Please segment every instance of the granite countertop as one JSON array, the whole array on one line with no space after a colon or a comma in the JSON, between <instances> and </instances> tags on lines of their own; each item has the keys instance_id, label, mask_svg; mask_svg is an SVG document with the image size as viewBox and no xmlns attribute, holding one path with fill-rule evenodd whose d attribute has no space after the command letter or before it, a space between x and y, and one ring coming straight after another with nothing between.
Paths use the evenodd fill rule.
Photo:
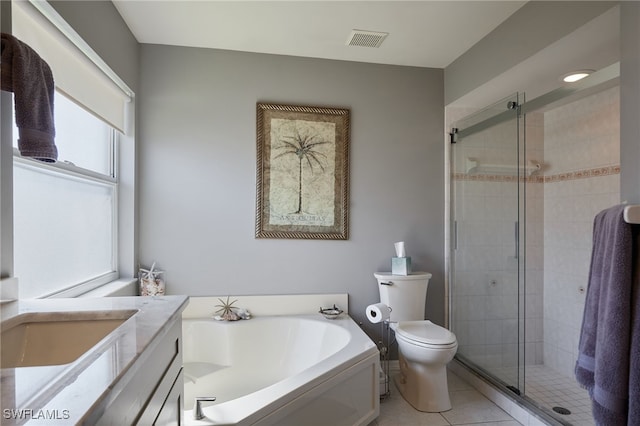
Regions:
<instances>
[{"instance_id":1,"label":"granite countertop","mask_svg":"<svg viewBox=\"0 0 640 426\"><path fill-rule=\"evenodd\" d=\"M54 299L20 300L3 304L1 313L2 329L7 329L17 322L17 316L25 314L37 314L38 321L63 320L68 312L80 312L108 318L110 311L135 311L128 319L75 361L60 365L5 368L0 369L2 410L0 420L2 424L20 424L65 425L78 423L97 407L103 407L116 397L112 391L116 383L133 368L140 368L140 365L134 365L155 337L163 335L174 320L179 318L188 301L188 296L153 296L149 297L110 297L90 299Z\"/></svg>"}]
</instances>

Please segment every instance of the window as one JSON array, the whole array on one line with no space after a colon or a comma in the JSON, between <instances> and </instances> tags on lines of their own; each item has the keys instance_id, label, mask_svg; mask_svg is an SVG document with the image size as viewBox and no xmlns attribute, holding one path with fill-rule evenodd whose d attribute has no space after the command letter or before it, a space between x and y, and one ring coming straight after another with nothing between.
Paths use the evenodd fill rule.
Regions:
<instances>
[{"instance_id":1,"label":"window","mask_svg":"<svg viewBox=\"0 0 640 426\"><path fill-rule=\"evenodd\" d=\"M12 34L36 51L49 65L53 73L56 89L54 108L58 162L53 164L21 157L16 147L18 132L14 125L13 187L9 189L13 195L13 243L11 247L13 274L18 280L20 298L56 296L72 297L119 278L121 274L132 277L135 263L134 242L135 116L134 93L56 11L49 3L35 0L11 2Z\"/></svg>"},{"instance_id":2,"label":"window","mask_svg":"<svg viewBox=\"0 0 640 426\"><path fill-rule=\"evenodd\" d=\"M114 278L117 272L117 190L115 173L116 131L101 120L77 105L60 93L56 93L55 108L56 143L61 164L57 166L21 158L17 152L14 158L14 272L20 281L20 298L43 297L76 287L84 291ZM14 147L17 147L18 128L14 128Z\"/></svg>"}]
</instances>

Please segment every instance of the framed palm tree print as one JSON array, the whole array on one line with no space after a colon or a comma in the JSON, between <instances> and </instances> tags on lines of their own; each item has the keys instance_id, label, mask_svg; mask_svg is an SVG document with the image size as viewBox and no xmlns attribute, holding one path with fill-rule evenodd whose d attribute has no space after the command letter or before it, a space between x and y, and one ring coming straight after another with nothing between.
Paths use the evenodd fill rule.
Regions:
<instances>
[{"instance_id":1,"label":"framed palm tree print","mask_svg":"<svg viewBox=\"0 0 640 426\"><path fill-rule=\"evenodd\" d=\"M349 164L349 109L257 103L257 169L256 238L325 239L348 240Z\"/></svg>"}]
</instances>

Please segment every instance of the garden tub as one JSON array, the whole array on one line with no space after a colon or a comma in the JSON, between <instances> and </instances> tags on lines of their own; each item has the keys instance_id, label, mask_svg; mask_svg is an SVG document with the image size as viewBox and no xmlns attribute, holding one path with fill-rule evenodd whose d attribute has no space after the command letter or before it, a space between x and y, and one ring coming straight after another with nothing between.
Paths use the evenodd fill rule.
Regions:
<instances>
[{"instance_id":1,"label":"garden tub","mask_svg":"<svg viewBox=\"0 0 640 426\"><path fill-rule=\"evenodd\" d=\"M192 425L276 425L281 426L346 425L367 425L379 415L379 353L374 343L348 315L344 314L334 320L328 320L319 314L311 315L267 316L231 322L218 321L211 319L183 319L183 358L185 422ZM216 397L215 402L201 402L204 419L194 420L194 397Z\"/></svg>"}]
</instances>

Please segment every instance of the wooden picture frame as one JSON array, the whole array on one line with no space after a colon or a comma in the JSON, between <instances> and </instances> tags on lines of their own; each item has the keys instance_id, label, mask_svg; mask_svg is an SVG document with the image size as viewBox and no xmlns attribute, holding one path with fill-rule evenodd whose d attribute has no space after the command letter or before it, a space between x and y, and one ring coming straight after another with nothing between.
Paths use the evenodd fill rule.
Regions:
<instances>
[{"instance_id":1,"label":"wooden picture frame","mask_svg":"<svg viewBox=\"0 0 640 426\"><path fill-rule=\"evenodd\" d=\"M350 113L349 109L257 103L257 165L256 238L313 239L348 240L349 168L349 121Z\"/></svg>"}]
</instances>

